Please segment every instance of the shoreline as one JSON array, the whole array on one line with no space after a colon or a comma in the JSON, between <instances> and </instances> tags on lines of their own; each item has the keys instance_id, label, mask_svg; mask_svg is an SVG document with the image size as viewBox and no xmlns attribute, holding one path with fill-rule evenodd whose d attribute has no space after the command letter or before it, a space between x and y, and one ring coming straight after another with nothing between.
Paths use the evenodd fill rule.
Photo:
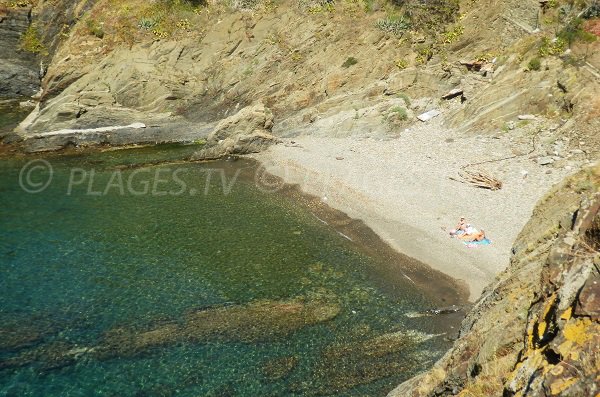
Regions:
<instances>
[{"instance_id":1,"label":"shoreline","mask_svg":"<svg viewBox=\"0 0 600 397\"><path fill-rule=\"evenodd\" d=\"M504 187L498 191L484 190L450 180L465 160L447 147L461 143L468 152L474 149L479 150L476 160L491 152L500 156L511 153L511 146L499 139L475 137L457 137L455 132L447 130L436 135L437 144L412 131L397 138L386 140L350 137L336 138L317 137L308 135L294 138L294 144L272 146L267 151L250 156L259 162L266 172L282 179L284 183L298 186L301 192L317 197L324 204L347 215L351 219L360 220L394 251L424 265L420 267L442 273L467 289L468 301L473 302L477 300L486 286L509 264L512 244L529 218L536 203L552 186L568 174L570 170L544 167L525 157L499 162L485 167L504 181ZM460 216L464 216L477 227L485 229L493 244L469 249L460 241L450 238L444 227L452 227ZM523 178L522 171L527 171L527 178Z\"/></svg>"},{"instance_id":2,"label":"shoreline","mask_svg":"<svg viewBox=\"0 0 600 397\"><path fill-rule=\"evenodd\" d=\"M321 214L340 213L330 219L335 230L347 238L351 233L359 249L369 255L384 255L393 263L388 270L388 276L407 278L423 291L432 288L432 278L443 291L427 294L438 299L442 306L476 302L485 287L508 265L513 242L529 218L536 203L551 187L572 171L566 168L550 168L535 164L532 156L496 163L492 173L504 181L504 189L494 192L449 180L465 161L446 147L460 143L469 151L484 143L493 148L479 147L478 160L490 149L497 156L515 149L498 139L475 137L457 137L456 132L442 129L439 124L415 129L398 137L383 139L350 136L334 138L304 135L271 147L265 151L241 157L255 160L265 175L276 177L276 189L295 196L313 208L321 207ZM449 228L463 215L477 227L484 229L494 244L470 249L456 239L451 239L443 228ZM18 145L5 144L0 152L4 156L32 155L21 151ZM433 128L440 128L437 145L426 140L420 132L429 132ZM484 202L483 206L469 206L474 202ZM115 146L114 151L133 147ZM525 170L529 173L526 179L521 174ZM395 267L399 273L389 272ZM93 152L99 148L87 148Z\"/></svg>"},{"instance_id":3,"label":"shoreline","mask_svg":"<svg viewBox=\"0 0 600 397\"><path fill-rule=\"evenodd\" d=\"M427 265L396 250L386 242L370 227L363 220L350 217L347 213L335 208L324 202L317 196L303 191L298 184L291 184L272 174L268 174L268 178L282 187L277 192L308 208L313 216L319 221L330 227L337 233L353 244L357 250L370 257L378 259L380 266L369 272L382 288L393 294L395 290L405 284L407 280L426 296L435 301L439 309L455 307L462 321L464 308L468 305L469 290L467 285ZM435 285L435 289L430 288Z\"/></svg>"}]
</instances>

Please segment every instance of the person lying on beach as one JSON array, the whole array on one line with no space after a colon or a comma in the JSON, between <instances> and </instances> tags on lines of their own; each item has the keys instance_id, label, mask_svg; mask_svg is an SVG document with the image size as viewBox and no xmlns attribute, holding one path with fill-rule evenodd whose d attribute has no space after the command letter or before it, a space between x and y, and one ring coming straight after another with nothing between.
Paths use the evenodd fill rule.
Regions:
<instances>
[{"instance_id":1,"label":"person lying on beach","mask_svg":"<svg viewBox=\"0 0 600 397\"><path fill-rule=\"evenodd\" d=\"M463 240L469 242L482 241L487 238L483 229L482 230L473 232L474 233L466 233L462 235L458 237Z\"/></svg>"},{"instance_id":2,"label":"person lying on beach","mask_svg":"<svg viewBox=\"0 0 600 397\"><path fill-rule=\"evenodd\" d=\"M466 221L465 217L460 217L459 221L455 228L453 229L449 232L451 236L460 235L460 234L464 234L468 226L469 226Z\"/></svg>"}]
</instances>

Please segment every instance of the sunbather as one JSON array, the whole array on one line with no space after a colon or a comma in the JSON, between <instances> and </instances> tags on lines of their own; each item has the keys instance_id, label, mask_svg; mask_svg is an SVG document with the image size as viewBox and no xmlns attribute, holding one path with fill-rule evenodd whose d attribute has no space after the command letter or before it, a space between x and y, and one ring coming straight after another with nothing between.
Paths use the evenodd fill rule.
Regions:
<instances>
[{"instance_id":1,"label":"sunbather","mask_svg":"<svg viewBox=\"0 0 600 397\"><path fill-rule=\"evenodd\" d=\"M469 226L466 221L465 217L461 216L458 223L455 228L455 229L450 230L450 235L452 236L464 234L468 226Z\"/></svg>"},{"instance_id":2,"label":"sunbather","mask_svg":"<svg viewBox=\"0 0 600 397\"><path fill-rule=\"evenodd\" d=\"M461 239L468 242L482 241L487 238L483 229L482 230L473 232L474 233L466 233L458 237L461 238Z\"/></svg>"}]
</instances>

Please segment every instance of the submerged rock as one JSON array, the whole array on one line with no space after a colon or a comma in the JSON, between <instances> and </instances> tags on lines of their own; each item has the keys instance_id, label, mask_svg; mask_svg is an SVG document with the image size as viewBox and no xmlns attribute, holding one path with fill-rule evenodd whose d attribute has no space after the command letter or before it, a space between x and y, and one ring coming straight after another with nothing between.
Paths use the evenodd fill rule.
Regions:
<instances>
[{"instance_id":1,"label":"submerged rock","mask_svg":"<svg viewBox=\"0 0 600 397\"><path fill-rule=\"evenodd\" d=\"M267 361L262 368L263 375L270 381L275 381L283 378L287 376L296 366L298 362L298 358L293 356L288 357L281 357L273 359Z\"/></svg>"},{"instance_id":2,"label":"submerged rock","mask_svg":"<svg viewBox=\"0 0 600 397\"><path fill-rule=\"evenodd\" d=\"M400 331L381 335L377 337L352 343L335 344L324 350L321 363L315 370L312 376L315 382L305 389L299 386L297 391L310 395L327 395L350 389L360 385L371 383L390 376L403 374L408 376L426 362L422 357L418 357L413 347L436 336L413 331Z\"/></svg>"},{"instance_id":3,"label":"submerged rock","mask_svg":"<svg viewBox=\"0 0 600 397\"><path fill-rule=\"evenodd\" d=\"M302 328L331 320L338 315L340 308L338 304L319 301L305 301L298 299L287 301L257 301L246 304L204 309L190 313L181 321L170 321L143 331L126 328L116 328L108 331L96 346L79 346L59 341L43 344L0 361L0 369L13 368L38 363L45 369L54 369L74 364L79 358L90 357L102 360L117 357L138 355L146 352L153 348L180 343L204 343L213 341L228 342L242 342L253 343L261 341L269 341L284 337Z\"/></svg>"}]
</instances>

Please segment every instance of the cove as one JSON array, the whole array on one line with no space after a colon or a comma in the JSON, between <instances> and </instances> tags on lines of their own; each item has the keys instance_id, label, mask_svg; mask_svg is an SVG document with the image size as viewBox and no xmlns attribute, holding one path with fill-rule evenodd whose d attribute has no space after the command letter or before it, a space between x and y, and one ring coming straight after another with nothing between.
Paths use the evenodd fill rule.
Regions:
<instances>
[{"instance_id":1,"label":"cove","mask_svg":"<svg viewBox=\"0 0 600 397\"><path fill-rule=\"evenodd\" d=\"M381 396L403 381L432 365L450 346L449 338L460 319L406 316L456 302L417 285L409 277L391 276L390 262L401 259L381 252L371 236L360 242L366 231L340 215L316 206L316 202L287 187L271 190L272 185L259 183L257 164L247 160L189 163L178 161L196 149L192 145L134 149L43 157L52 167L52 180L42 192L28 193L23 187L22 168L37 157L0 158L0 298L0 396ZM31 174L32 182L41 182L45 174Z\"/></svg>"}]
</instances>

